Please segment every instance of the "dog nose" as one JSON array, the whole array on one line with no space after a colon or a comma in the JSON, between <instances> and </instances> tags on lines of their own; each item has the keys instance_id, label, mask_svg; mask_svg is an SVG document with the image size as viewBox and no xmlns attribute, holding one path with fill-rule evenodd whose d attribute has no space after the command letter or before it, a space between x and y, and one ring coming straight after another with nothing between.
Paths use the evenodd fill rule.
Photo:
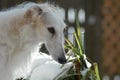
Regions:
<instances>
[{"instance_id":1,"label":"dog nose","mask_svg":"<svg viewBox=\"0 0 120 80\"><path fill-rule=\"evenodd\" d=\"M58 62L61 64L65 64L67 62L66 58L58 58Z\"/></svg>"}]
</instances>

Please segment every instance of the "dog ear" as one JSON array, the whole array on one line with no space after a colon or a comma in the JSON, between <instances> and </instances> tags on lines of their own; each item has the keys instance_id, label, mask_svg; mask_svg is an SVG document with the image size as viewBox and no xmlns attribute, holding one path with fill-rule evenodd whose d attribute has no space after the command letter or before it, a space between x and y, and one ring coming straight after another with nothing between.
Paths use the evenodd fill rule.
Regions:
<instances>
[{"instance_id":1,"label":"dog ear","mask_svg":"<svg viewBox=\"0 0 120 80\"><path fill-rule=\"evenodd\" d=\"M38 6L32 6L31 8L30 6L30 10L29 8L25 14L26 19L27 18L32 18L35 14L37 16L42 15L40 14L44 11Z\"/></svg>"}]
</instances>

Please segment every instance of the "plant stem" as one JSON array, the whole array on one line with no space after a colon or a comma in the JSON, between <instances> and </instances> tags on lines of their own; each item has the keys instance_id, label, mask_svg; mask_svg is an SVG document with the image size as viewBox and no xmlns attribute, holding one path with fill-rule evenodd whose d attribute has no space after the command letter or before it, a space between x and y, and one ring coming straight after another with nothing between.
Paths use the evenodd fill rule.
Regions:
<instances>
[{"instance_id":1,"label":"plant stem","mask_svg":"<svg viewBox=\"0 0 120 80\"><path fill-rule=\"evenodd\" d=\"M77 76L77 80L80 80L80 63L77 59L75 62L75 66L76 72L78 75Z\"/></svg>"}]
</instances>

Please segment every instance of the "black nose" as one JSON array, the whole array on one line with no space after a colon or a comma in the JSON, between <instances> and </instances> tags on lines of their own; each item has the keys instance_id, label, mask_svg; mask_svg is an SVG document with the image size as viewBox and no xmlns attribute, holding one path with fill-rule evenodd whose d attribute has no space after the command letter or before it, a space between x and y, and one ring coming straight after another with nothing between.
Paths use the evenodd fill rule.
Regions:
<instances>
[{"instance_id":1,"label":"black nose","mask_svg":"<svg viewBox=\"0 0 120 80\"><path fill-rule=\"evenodd\" d=\"M67 62L66 58L58 58L58 62L61 64L65 64Z\"/></svg>"}]
</instances>

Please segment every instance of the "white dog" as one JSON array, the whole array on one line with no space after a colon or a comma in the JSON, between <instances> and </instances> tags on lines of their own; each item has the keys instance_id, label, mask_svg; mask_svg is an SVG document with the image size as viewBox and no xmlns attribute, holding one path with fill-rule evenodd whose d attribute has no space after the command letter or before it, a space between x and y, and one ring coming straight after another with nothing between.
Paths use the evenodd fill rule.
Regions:
<instances>
[{"instance_id":1,"label":"white dog","mask_svg":"<svg viewBox=\"0 0 120 80\"><path fill-rule=\"evenodd\" d=\"M9 10L0 12L0 80L14 80L14 73L17 69L21 68L23 71L24 67L30 66L28 64L30 63L31 57L31 53L35 48L38 44L39 42L43 42L45 43L48 50L54 59L58 62L62 64L64 64L66 61L65 55L63 47L64 39L63 30L65 27L66 26L61 16L61 14L60 9L46 3L45 4L27 3L26 4L22 4L16 7Z\"/></svg>"}]
</instances>

